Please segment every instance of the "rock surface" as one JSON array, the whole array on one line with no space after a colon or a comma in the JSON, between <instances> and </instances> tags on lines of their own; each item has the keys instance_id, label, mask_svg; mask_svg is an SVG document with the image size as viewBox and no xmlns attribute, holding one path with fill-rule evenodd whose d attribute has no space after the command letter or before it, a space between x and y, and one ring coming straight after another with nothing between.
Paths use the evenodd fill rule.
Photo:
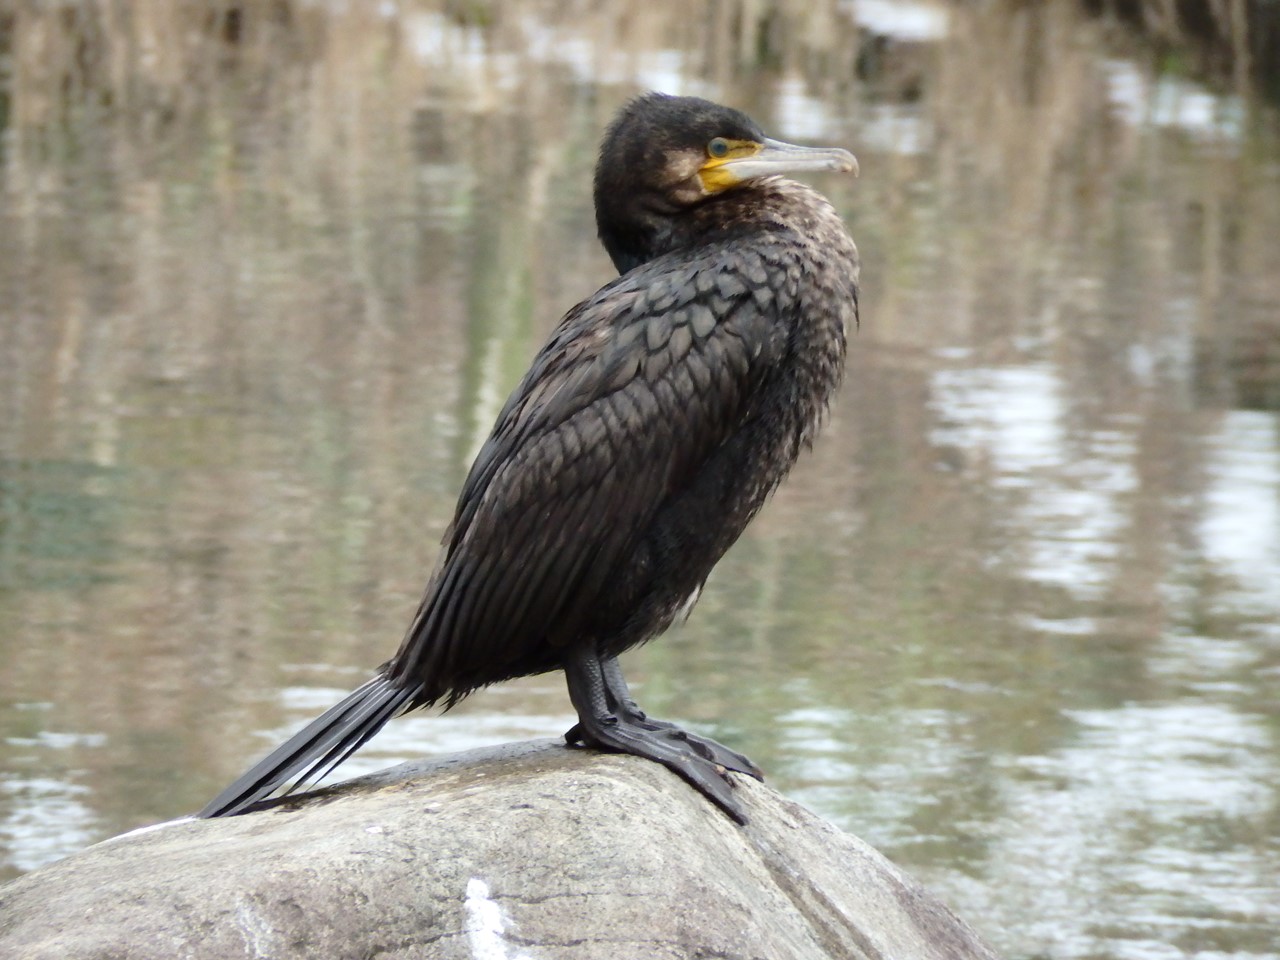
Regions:
<instances>
[{"instance_id":1,"label":"rock surface","mask_svg":"<svg viewBox=\"0 0 1280 960\"><path fill-rule=\"evenodd\" d=\"M740 828L672 774L651 762L536 741L405 765L244 816L214 821L178 821L108 841L0 887L0 957L39 960L223 958L433 958L480 960L601 960L867 958L989 958L995 956L964 923L877 852L752 779L737 778L751 823Z\"/></svg>"}]
</instances>

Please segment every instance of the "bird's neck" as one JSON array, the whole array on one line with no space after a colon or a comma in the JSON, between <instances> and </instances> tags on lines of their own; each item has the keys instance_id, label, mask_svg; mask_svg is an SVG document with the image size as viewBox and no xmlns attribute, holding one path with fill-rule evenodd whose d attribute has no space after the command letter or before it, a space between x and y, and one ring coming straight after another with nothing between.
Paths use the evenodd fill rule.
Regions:
<instances>
[{"instance_id":1,"label":"bird's neck","mask_svg":"<svg viewBox=\"0 0 1280 960\"><path fill-rule=\"evenodd\" d=\"M835 216L826 200L807 185L777 176L763 179L718 194L692 206L677 207L630 205L624 210L607 209L597 218L599 237L619 273L624 274L657 257L723 240L766 231L791 228L801 233L809 232L817 220Z\"/></svg>"},{"instance_id":2,"label":"bird's neck","mask_svg":"<svg viewBox=\"0 0 1280 960\"><path fill-rule=\"evenodd\" d=\"M653 258L652 255L646 255L621 248L610 247L606 242L606 248L614 265L620 276L625 274Z\"/></svg>"},{"instance_id":3,"label":"bird's neck","mask_svg":"<svg viewBox=\"0 0 1280 960\"><path fill-rule=\"evenodd\" d=\"M598 219L599 237L619 273L624 274L649 261L664 255L704 244L710 234L719 233L728 222L738 223L747 218L744 214L751 207L746 189L727 195L712 197L692 207L629 209L625 217L608 217Z\"/></svg>"},{"instance_id":4,"label":"bird's neck","mask_svg":"<svg viewBox=\"0 0 1280 960\"><path fill-rule=\"evenodd\" d=\"M675 217L655 211L647 211L641 215L634 215L626 219L599 223L599 237L620 275L625 273L679 246L675 239Z\"/></svg>"}]
</instances>

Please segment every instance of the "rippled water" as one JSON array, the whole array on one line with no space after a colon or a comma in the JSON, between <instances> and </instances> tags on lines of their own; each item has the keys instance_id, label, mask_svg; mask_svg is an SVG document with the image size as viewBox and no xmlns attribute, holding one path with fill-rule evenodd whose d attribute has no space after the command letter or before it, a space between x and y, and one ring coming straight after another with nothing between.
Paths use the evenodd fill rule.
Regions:
<instances>
[{"instance_id":1,"label":"rippled water","mask_svg":"<svg viewBox=\"0 0 1280 960\"><path fill-rule=\"evenodd\" d=\"M776 786L878 846L927 882L1010 957L1280 956L1280 629L1280 141L1270 108L1166 70L1124 35L1063 5L851 2L713 7L690 28L687 4L582 7L526 2L479 14L429 2L347 7L277 5L273 20L159 8L108 26L24 11L0 37L0 876L14 876L122 830L194 810L253 759L356 684L392 652L416 603L470 457L543 336L563 311L611 275L594 239L588 182L600 131L617 105L644 86L711 96L748 109L776 136L849 146L860 156L862 179L814 179L845 215L864 254L864 309L845 388L821 442L714 574L690 623L626 659L645 708L691 722L751 754ZM565 730L573 721L560 677L549 675L481 692L452 713L400 719L341 769L344 777L402 759Z\"/></svg>"}]
</instances>

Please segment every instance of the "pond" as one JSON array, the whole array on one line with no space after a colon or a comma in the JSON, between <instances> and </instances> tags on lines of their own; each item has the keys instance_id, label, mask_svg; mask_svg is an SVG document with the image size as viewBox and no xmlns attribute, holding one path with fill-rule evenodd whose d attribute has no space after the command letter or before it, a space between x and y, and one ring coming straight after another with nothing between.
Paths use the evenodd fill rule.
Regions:
<instances>
[{"instance_id":1,"label":"pond","mask_svg":"<svg viewBox=\"0 0 1280 960\"><path fill-rule=\"evenodd\" d=\"M618 106L644 88L707 96L747 110L773 136L853 149L862 178L811 177L844 215L863 254L862 314L843 391L818 444L713 574L690 622L624 659L645 709L706 731L753 757L776 787L880 848L935 890L1009 958L1280 956L1280 121L1260 102L1153 66L1137 40L1067 4L804 3L650 4L391 2L379 5L144 5L125 18L109 2L23 9L0 29L0 878L10 878L117 832L194 811L255 758L357 684L394 651L431 569L463 475L505 397L560 314L612 276L595 239L589 180L601 131ZM406 759L564 731L573 719L560 675L484 690L447 714L399 719L341 769L343 778Z\"/></svg>"}]
</instances>

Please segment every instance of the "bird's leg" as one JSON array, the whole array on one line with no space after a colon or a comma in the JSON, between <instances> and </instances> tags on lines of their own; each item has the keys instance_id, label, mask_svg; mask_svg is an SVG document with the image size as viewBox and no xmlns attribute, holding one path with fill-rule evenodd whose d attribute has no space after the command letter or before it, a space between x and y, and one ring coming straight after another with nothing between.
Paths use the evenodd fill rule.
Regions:
<instances>
[{"instance_id":1,"label":"bird's leg","mask_svg":"<svg viewBox=\"0 0 1280 960\"><path fill-rule=\"evenodd\" d=\"M594 672L601 686L603 702L607 711L615 715L620 715L638 723L652 723L634 701L622 673L616 657L583 655L594 661ZM571 744L583 742L583 723L578 723L564 734L566 741ZM656 723L652 729L658 729Z\"/></svg>"},{"instance_id":2,"label":"bird's leg","mask_svg":"<svg viewBox=\"0 0 1280 960\"><path fill-rule=\"evenodd\" d=\"M648 717L633 698L616 656L597 656L597 662L600 675L611 712L644 729L661 733L670 739L684 742L704 759L734 771L743 773L763 781L763 772L748 758L715 741L684 730L675 724ZM573 743L582 741L580 723L565 734L567 742Z\"/></svg>"},{"instance_id":3,"label":"bird's leg","mask_svg":"<svg viewBox=\"0 0 1280 960\"><path fill-rule=\"evenodd\" d=\"M599 656L598 661L601 674L612 702L621 710L625 712L633 719L639 722L647 721L647 716L640 708L632 696L628 685L622 673L618 658L613 656ZM648 721L657 727L672 727L675 725L657 721Z\"/></svg>"},{"instance_id":4,"label":"bird's leg","mask_svg":"<svg viewBox=\"0 0 1280 960\"><path fill-rule=\"evenodd\" d=\"M675 724L654 720L648 717L633 698L628 685L622 673L618 657L598 655L597 661L606 692L608 703L613 710L633 721L654 730L663 729L678 729Z\"/></svg>"},{"instance_id":5,"label":"bird's leg","mask_svg":"<svg viewBox=\"0 0 1280 960\"><path fill-rule=\"evenodd\" d=\"M622 679L620 671L614 663L611 678L606 678L605 661L614 658L600 658L592 650L579 648L570 652L564 665L570 698L579 716L579 722L566 735L567 741L641 756L661 763L686 780L741 824L747 820L732 793L728 770L746 766L752 771L756 769L750 762L713 741L692 737L673 725L663 724L660 728L644 718L626 693L625 681L620 692L611 689L609 679ZM737 760L733 765L718 762L708 744ZM630 710L623 705L623 700L630 701Z\"/></svg>"}]
</instances>

